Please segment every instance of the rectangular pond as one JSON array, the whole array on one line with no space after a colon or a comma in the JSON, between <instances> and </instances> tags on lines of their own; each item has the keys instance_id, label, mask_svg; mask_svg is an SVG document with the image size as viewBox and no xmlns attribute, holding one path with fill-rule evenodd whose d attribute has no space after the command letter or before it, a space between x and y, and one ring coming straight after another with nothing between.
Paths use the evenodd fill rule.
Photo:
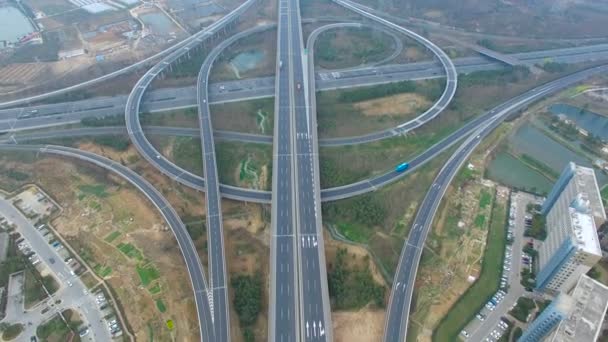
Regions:
<instances>
[{"instance_id":1,"label":"rectangular pond","mask_svg":"<svg viewBox=\"0 0 608 342\"><path fill-rule=\"evenodd\" d=\"M556 174L560 174L567 163L571 161L583 166L592 167L592 162L570 150L549 137L530 123L525 123L509 139L509 146L516 155L525 154L550 167ZM541 193L549 190L552 185L552 181L504 151L497 155L488 166L488 177L503 184L528 189L536 188ZM596 175L600 188L608 182L608 176L595 168Z\"/></svg>"},{"instance_id":2,"label":"rectangular pond","mask_svg":"<svg viewBox=\"0 0 608 342\"><path fill-rule=\"evenodd\" d=\"M0 29L0 41L6 41L11 43L15 43L19 41L19 39L28 34L34 32L34 28L26 16L17 8L10 6L4 6L0 5Z\"/></svg>"}]
</instances>

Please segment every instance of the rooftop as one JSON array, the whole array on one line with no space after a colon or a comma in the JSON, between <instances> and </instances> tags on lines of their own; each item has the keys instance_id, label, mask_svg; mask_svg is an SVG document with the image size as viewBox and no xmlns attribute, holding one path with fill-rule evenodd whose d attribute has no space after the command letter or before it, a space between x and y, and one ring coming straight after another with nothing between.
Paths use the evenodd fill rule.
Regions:
<instances>
[{"instance_id":1,"label":"rooftop","mask_svg":"<svg viewBox=\"0 0 608 342\"><path fill-rule=\"evenodd\" d=\"M602 201L598 184L595 175L595 171L591 168L576 165L573 181L576 181L578 191L589 204L591 211L591 215L597 218L602 222L606 220L606 215Z\"/></svg>"},{"instance_id":2,"label":"rooftop","mask_svg":"<svg viewBox=\"0 0 608 342\"><path fill-rule=\"evenodd\" d=\"M575 208L570 208L570 217L574 234L576 238L575 241L578 248L584 250L585 252L597 255L602 255L601 249L597 232L593 217L591 215L577 211Z\"/></svg>"},{"instance_id":3,"label":"rooftop","mask_svg":"<svg viewBox=\"0 0 608 342\"><path fill-rule=\"evenodd\" d=\"M546 341L555 342L589 342L596 341L601 329L608 304L608 287L583 274L570 296L564 295L572 298L572 307L567 319L564 319L553 333Z\"/></svg>"}]
</instances>

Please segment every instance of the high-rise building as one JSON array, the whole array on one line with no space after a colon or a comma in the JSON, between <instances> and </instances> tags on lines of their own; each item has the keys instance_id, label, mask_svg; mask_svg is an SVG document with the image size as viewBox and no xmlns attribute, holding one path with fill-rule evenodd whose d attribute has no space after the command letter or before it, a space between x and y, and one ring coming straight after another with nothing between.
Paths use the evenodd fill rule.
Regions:
<instances>
[{"instance_id":1,"label":"high-rise building","mask_svg":"<svg viewBox=\"0 0 608 342\"><path fill-rule=\"evenodd\" d=\"M537 288L544 291L556 293L569 291L575 284L581 275L587 273L591 267L601 259L602 254L597 233L597 227L607 219L600 196L600 192L593 169L569 163L545 201L542 208L541 213L546 216L546 224L547 236L538 249L538 273L536 277Z\"/></svg>"},{"instance_id":2,"label":"high-rise building","mask_svg":"<svg viewBox=\"0 0 608 342\"><path fill-rule=\"evenodd\" d=\"M546 336L564 319L568 316L574 304L573 299L569 296L564 294L560 294L528 327L521 337L517 342L539 342Z\"/></svg>"},{"instance_id":3,"label":"high-rise building","mask_svg":"<svg viewBox=\"0 0 608 342\"><path fill-rule=\"evenodd\" d=\"M540 341L551 342L595 342L600 334L608 304L608 287L582 274L571 294L561 293L529 327L518 341L523 342Z\"/></svg>"}]
</instances>

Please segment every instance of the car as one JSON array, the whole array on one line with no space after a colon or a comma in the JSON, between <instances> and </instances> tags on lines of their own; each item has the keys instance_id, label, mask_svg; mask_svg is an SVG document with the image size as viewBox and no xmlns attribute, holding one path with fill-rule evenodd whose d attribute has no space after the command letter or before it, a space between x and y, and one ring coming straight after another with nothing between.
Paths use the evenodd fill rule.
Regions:
<instances>
[{"instance_id":1,"label":"car","mask_svg":"<svg viewBox=\"0 0 608 342\"><path fill-rule=\"evenodd\" d=\"M79 331L79 336L82 337L86 336L89 332L89 329L87 328L85 328Z\"/></svg>"},{"instance_id":2,"label":"car","mask_svg":"<svg viewBox=\"0 0 608 342\"><path fill-rule=\"evenodd\" d=\"M30 341L31 342L37 342L37 340L36 336L31 336Z\"/></svg>"},{"instance_id":3,"label":"car","mask_svg":"<svg viewBox=\"0 0 608 342\"><path fill-rule=\"evenodd\" d=\"M483 322L485 319L485 315L484 315L480 313L479 313L476 315L477 319L478 319Z\"/></svg>"},{"instance_id":4,"label":"car","mask_svg":"<svg viewBox=\"0 0 608 342\"><path fill-rule=\"evenodd\" d=\"M301 88L301 84L298 82L296 86L299 91Z\"/></svg>"},{"instance_id":5,"label":"car","mask_svg":"<svg viewBox=\"0 0 608 342\"><path fill-rule=\"evenodd\" d=\"M470 336L468 332L466 330L462 330L461 333L463 336L468 337Z\"/></svg>"},{"instance_id":6,"label":"car","mask_svg":"<svg viewBox=\"0 0 608 342\"><path fill-rule=\"evenodd\" d=\"M73 283L72 282L68 280L67 282L66 280L67 285L70 287L74 286L73 285Z\"/></svg>"},{"instance_id":7,"label":"car","mask_svg":"<svg viewBox=\"0 0 608 342\"><path fill-rule=\"evenodd\" d=\"M400 164L399 164L395 167L395 171L398 172L402 172L408 169L409 167L409 163L405 162Z\"/></svg>"}]
</instances>

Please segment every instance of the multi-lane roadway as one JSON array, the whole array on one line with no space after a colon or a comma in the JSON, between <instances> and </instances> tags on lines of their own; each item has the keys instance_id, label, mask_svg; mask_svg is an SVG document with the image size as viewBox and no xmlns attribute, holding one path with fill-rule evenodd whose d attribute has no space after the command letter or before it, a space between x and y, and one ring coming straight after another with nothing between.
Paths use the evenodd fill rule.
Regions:
<instances>
[{"instance_id":1,"label":"multi-lane roadway","mask_svg":"<svg viewBox=\"0 0 608 342\"><path fill-rule=\"evenodd\" d=\"M14 131L80 122L83 118L123 115L127 96L119 95L114 97L93 98L74 102L50 104L0 110L0 132ZM320 90L325 90L378 84L390 82L441 77L442 69L437 63L430 61L414 63L368 67L343 71L338 70L318 72L315 76ZM263 77L261 78L222 82L209 85L210 97L211 104L274 96L274 77ZM580 47L537 51L517 54L513 56L531 63L541 63L548 59L556 62L567 63L589 62L603 60L608 60L608 44L600 44ZM144 112L158 112L181 108L196 106L196 87L184 87L153 90L145 95L140 109ZM501 63L487 60L481 57L465 57L453 60L458 73L469 73L475 71L496 69L504 67ZM343 143L339 141L332 144Z\"/></svg>"},{"instance_id":2,"label":"multi-lane roadway","mask_svg":"<svg viewBox=\"0 0 608 342\"><path fill-rule=\"evenodd\" d=\"M273 164L270 257L270 290L268 335L271 342L292 341L299 340L300 328L299 313L298 276L296 268L297 262L295 234L295 218L293 152L291 101L293 60L291 48L291 21L290 11L294 10L291 5L291 0L279 0L278 7L278 17L276 63L275 107L273 157Z\"/></svg>"},{"instance_id":3,"label":"multi-lane roadway","mask_svg":"<svg viewBox=\"0 0 608 342\"><path fill-rule=\"evenodd\" d=\"M208 263L211 287L209 289L216 341L231 341L230 316L230 308L229 304L223 224L218 174L211 117L208 100L208 80L211 67L222 49L214 49L204 60L199 73L197 83L198 114L199 124L204 177L206 181L206 224L208 239L208 252L209 258ZM229 39L221 44L230 44Z\"/></svg>"},{"instance_id":4,"label":"multi-lane roadway","mask_svg":"<svg viewBox=\"0 0 608 342\"><path fill-rule=\"evenodd\" d=\"M272 267L270 329L270 340L330 340L330 322L320 225L320 201L344 198L374 190L407 174L462 139L467 138L441 170L421 205L401 255L390 298L385 335L385 341L405 341L413 285L422 248L436 210L451 179L482 139L510 114L541 98L598 73L606 72L608 65L583 71L536 88L510 100L470 122L411 161L409 170L403 174L394 171L347 186L319 191L316 125L314 114L314 83L310 95L307 91L314 73L306 77L298 0L280 0L279 15L276 84L276 108L273 177L273 235L271 243L271 257ZM183 253L193 284L202 339L229 341L229 320L225 283L223 241L218 193L231 198L266 202L270 200L270 193L222 186L218 184L214 155L213 138L208 103L207 75L212 62L211 57L208 68L204 65L199 76L198 104L206 177L210 177L207 186L213 187L208 208L210 217L217 216L219 221L212 224L210 236L220 247L212 252L210 269L212 280L215 273L222 273L219 282L208 287L196 251L179 218L158 191L128 168L91 153L57 146L0 146L9 149L31 150L82 159L117 173L144 192L159 209L173 230ZM178 181L201 190L206 186L202 179L172 164L158 153L146 139L139 121L139 111L144 92L155 77L183 54L242 13L255 0L250 0L204 31L199 37L175 50L153 67L140 79L127 99L125 113L128 133L134 144L149 162ZM425 38L372 14L348 1L335 0L338 4L389 27L406 34L424 44L437 55L447 74L444 93L433 107L418 118L393 129L406 131L420 126L438 115L453 96L456 88L456 70L445 54ZM378 136L371 136L354 142L378 140L401 132L387 131ZM210 290L224 283L224 292L208 296ZM223 298L221 303L214 308L213 298Z\"/></svg>"},{"instance_id":5,"label":"multi-lane roadway","mask_svg":"<svg viewBox=\"0 0 608 342\"><path fill-rule=\"evenodd\" d=\"M331 319L321 216L321 208L316 114L308 104L314 103L315 90L308 91L311 81L305 68L312 66L304 62L312 58L306 51L312 51L312 45L304 49L299 0L288 0L290 4L290 36L292 65L291 96L293 133L292 138L294 158L293 157L295 179L296 223L296 242L300 312L300 341L331 341L333 333Z\"/></svg>"}]
</instances>

